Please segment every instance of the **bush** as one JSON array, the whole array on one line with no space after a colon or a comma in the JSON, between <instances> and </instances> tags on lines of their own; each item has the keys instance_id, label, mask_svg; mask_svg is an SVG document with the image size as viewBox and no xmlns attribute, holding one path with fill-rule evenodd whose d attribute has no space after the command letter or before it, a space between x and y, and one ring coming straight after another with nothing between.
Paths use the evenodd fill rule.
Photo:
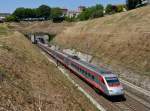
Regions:
<instances>
[{"instance_id":1,"label":"bush","mask_svg":"<svg viewBox=\"0 0 150 111\"><path fill-rule=\"evenodd\" d=\"M117 8L117 12L123 12L123 10L125 7L125 5L118 5Z\"/></svg>"},{"instance_id":2,"label":"bush","mask_svg":"<svg viewBox=\"0 0 150 111\"><path fill-rule=\"evenodd\" d=\"M70 22L75 22L77 20L76 17L71 17L71 18L66 16L65 19L65 21Z\"/></svg>"},{"instance_id":3,"label":"bush","mask_svg":"<svg viewBox=\"0 0 150 111\"><path fill-rule=\"evenodd\" d=\"M5 18L6 23L7 22L19 22L18 18L16 16L12 15L11 15Z\"/></svg>"},{"instance_id":4,"label":"bush","mask_svg":"<svg viewBox=\"0 0 150 111\"><path fill-rule=\"evenodd\" d=\"M14 17L15 16L20 20L28 19L35 18L40 18L38 19L43 18L46 20L50 17L51 13L51 8L49 6L45 5L42 5L40 6L39 7L35 9L20 7L22 8L17 8L13 13Z\"/></svg>"},{"instance_id":5,"label":"bush","mask_svg":"<svg viewBox=\"0 0 150 111\"><path fill-rule=\"evenodd\" d=\"M51 11L51 18L53 18L62 17L63 13L61 9L58 7L54 8L52 8Z\"/></svg>"},{"instance_id":6,"label":"bush","mask_svg":"<svg viewBox=\"0 0 150 111\"><path fill-rule=\"evenodd\" d=\"M51 13L51 8L49 6L45 5L42 5L38 7L40 8L37 9L39 16L40 17L46 18L44 19L46 20L50 17Z\"/></svg>"},{"instance_id":7,"label":"bush","mask_svg":"<svg viewBox=\"0 0 150 111\"><path fill-rule=\"evenodd\" d=\"M126 6L124 4L120 5L114 5L108 4L105 9L107 15L108 14L112 14L120 12L123 12L125 7L126 10Z\"/></svg>"},{"instance_id":8,"label":"bush","mask_svg":"<svg viewBox=\"0 0 150 111\"><path fill-rule=\"evenodd\" d=\"M108 4L105 9L106 14L111 14L113 11L112 5L110 4Z\"/></svg>"},{"instance_id":9,"label":"bush","mask_svg":"<svg viewBox=\"0 0 150 111\"><path fill-rule=\"evenodd\" d=\"M87 8L82 12L79 14L78 19L82 21L85 20L96 18L101 17L103 17L104 14L103 13L104 9L102 5L97 5L95 6L94 6Z\"/></svg>"},{"instance_id":10,"label":"bush","mask_svg":"<svg viewBox=\"0 0 150 111\"><path fill-rule=\"evenodd\" d=\"M64 21L66 19L63 17L55 17L51 20L55 23L59 23Z\"/></svg>"}]
</instances>

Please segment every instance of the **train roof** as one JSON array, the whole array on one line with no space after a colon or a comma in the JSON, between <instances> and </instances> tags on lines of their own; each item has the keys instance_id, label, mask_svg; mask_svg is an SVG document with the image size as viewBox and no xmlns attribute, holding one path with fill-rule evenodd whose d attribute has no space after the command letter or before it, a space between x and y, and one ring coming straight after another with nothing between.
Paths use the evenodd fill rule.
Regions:
<instances>
[{"instance_id":1,"label":"train roof","mask_svg":"<svg viewBox=\"0 0 150 111\"><path fill-rule=\"evenodd\" d=\"M112 72L107 69L103 67L99 67L89 63L81 60L82 59L76 59L71 57L71 59L77 62L78 64L83 65L89 69L94 70L92 71L96 72L100 74L104 74L102 75L107 74L114 74ZM70 56L69 55L69 57L70 57Z\"/></svg>"},{"instance_id":2,"label":"train roof","mask_svg":"<svg viewBox=\"0 0 150 111\"><path fill-rule=\"evenodd\" d=\"M93 71L98 73L99 74L103 75L114 74L112 72L105 68L96 66L87 62L80 60L79 58L77 59L73 57L66 53L57 51L59 53L66 57L68 57L74 61L75 62L83 66L83 64L85 68L86 67L89 69L93 70Z\"/></svg>"},{"instance_id":3,"label":"train roof","mask_svg":"<svg viewBox=\"0 0 150 111\"><path fill-rule=\"evenodd\" d=\"M106 68L98 67L94 65L87 62L83 61L80 60L80 63L88 67L96 72L100 73L101 74L112 74L112 72L107 70Z\"/></svg>"}]
</instances>

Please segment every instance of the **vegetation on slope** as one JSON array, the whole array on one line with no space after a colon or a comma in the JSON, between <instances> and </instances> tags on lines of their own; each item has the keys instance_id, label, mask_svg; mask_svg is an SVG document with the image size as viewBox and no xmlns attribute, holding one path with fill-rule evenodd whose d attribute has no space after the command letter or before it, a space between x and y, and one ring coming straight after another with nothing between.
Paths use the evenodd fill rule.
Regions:
<instances>
[{"instance_id":1,"label":"vegetation on slope","mask_svg":"<svg viewBox=\"0 0 150 111\"><path fill-rule=\"evenodd\" d=\"M40 21L42 22L38 21L34 21L36 22L28 22L12 23L8 23L8 25L12 30L16 29L14 30L20 31L25 33L28 32L43 32L51 34L56 34L60 33L68 27L72 26L74 23L63 22L61 23L54 23L50 21Z\"/></svg>"},{"instance_id":2,"label":"vegetation on slope","mask_svg":"<svg viewBox=\"0 0 150 111\"><path fill-rule=\"evenodd\" d=\"M0 25L0 36L2 36L8 34L8 29L7 25Z\"/></svg>"},{"instance_id":3,"label":"vegetation on slope","mask_svg":"<svg viewBox=\"0 0 150 111\"><path fill-rule=\"evenodd\" d=\"M104 63L108 64L112 66L116 66L116 65L125 67L139 73L144 74L150 74L150 20L150 6L146 6L148 7L145 7L134 10L128 12L124 12L119 14L114 14L114 15L101 18L84 22L79 22L74 25L76 26L71 27L64 31L55 38L54 42L59 45L66 48L74 48L80 51L85 52L97 57Z\"/></svg>"},{"instance_id":4,"label":"vegetation on slope","mask_svg":"<svg viewBox=\"0 0 150 111\"><path fill-rule=\"evenodd\" d=\"M0 34L0 96L0 110L26 111L36 111L40 110L45 111L81 111L85 110L88 111L92 111L96 110L86 98L83 94L78 91L75 86L70 83L53 64L49 63L45 57L41 54L39 49L35 46L30 43L23 35L18 32L12 32L3 38ZM2 24L0 27L3 27Z\"/></svg>"}]
</instances>

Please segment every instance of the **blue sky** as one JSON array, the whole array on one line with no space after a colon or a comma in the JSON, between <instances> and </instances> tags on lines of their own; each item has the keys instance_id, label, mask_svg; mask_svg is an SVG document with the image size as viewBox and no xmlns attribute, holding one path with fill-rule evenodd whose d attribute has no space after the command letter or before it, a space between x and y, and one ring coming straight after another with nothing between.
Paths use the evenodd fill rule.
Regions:
<instances>
[{"instance_id":1,"label":"blue sky","mask_svg":"<svg viewBox=\"0 0 150 111\"><path fill-rule=\"evenodd\" d=\"M0 12L8 12L12 13L17 7L35 8L41 5L41 4L45 4L50 6L53 7L59 6L59 7L71 9L75 9L79 6L81 5L85 6L89 6L97 4L101 4L105 5L109 3L114 4L126 3L125 2L125 0L1 0L0 3Z\"/></svg>"}]
</instances>

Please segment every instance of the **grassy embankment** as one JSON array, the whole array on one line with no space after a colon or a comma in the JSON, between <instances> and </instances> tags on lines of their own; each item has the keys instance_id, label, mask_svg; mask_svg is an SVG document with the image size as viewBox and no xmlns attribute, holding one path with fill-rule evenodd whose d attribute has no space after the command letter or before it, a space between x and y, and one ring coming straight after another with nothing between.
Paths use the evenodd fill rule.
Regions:
<instances>
[{"instance_id":1,"label":"grassy embankment","mask_svg":"<svg viewBox=\"0 0 150 111\"><path fill-rule=\"evenodd\" d=\"M0 109L6 110L21 111L33 111L37 110L48 111L91 111L97 110L96 109L83 94L78 91L76 87L69 82L53 64L49 63L45 57L41 54L39 49L35 46L30 43L21 33L9 31L8 27L4 24L0 24Z\"/></svg>"},{"instance_id":2,"label":"grassy embankment","mask_svg":"<svg viewBox=\"0 0 150 111\"><path fill-rule=\"evenodd\" d=\"M67 48L73 48L78 50L79 51L91 54L95 57L99 58L100 61L113 67L116 69L119 67L123 67L131 70L137 73L146 75L150 75L150 6L146 6L148 7L145 7L130 11L112 15L101 18L96 19L83 22L79 22L74 25L73 27L69 27L69 28L65 30L55 38L54 42L62 47Z\"/></svg>"}]
</instances>

